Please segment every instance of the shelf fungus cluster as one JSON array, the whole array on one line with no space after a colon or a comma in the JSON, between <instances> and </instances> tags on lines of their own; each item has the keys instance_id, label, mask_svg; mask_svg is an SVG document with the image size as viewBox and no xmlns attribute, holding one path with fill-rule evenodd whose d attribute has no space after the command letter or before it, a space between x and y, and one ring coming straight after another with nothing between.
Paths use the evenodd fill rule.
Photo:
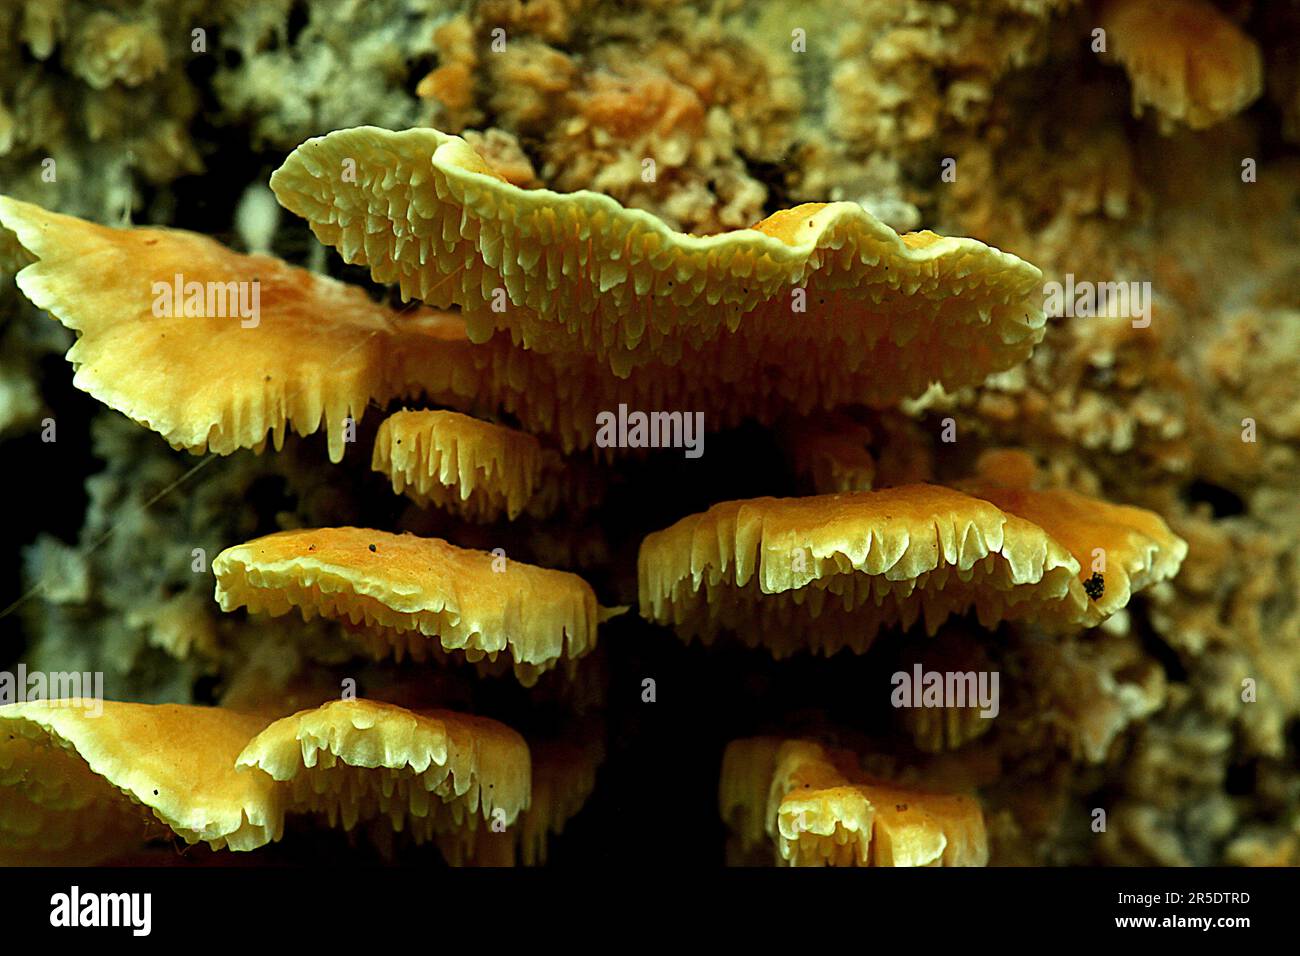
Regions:
<instances>
[{"instance_id":1,"label":"shelf fungus cluster","mask_svg":"<svg viewBox=\"0 0 1300 956\"><path fill-rule=\"evenodd\" d=\"M78 337L67 354L76 387L184 452L215 455L238 485L210 564L193 559L216 601L188 599L182 629L203 627L204 640L161 641L173 659L192 659L220 691L205 703L106 702L93 720L73 700L0 706L0 859L90 863L123 858L168 841L250 856L338 829L389 857L429 844L451 865L540 864L595 792L607 751L635 763L636 742L606 731L610 712L655 705L654 678L606 664L640 640L732 638L754 649L748 664L780 676L806 662L846 673L912 654L918 686L900 699L928 707L889 723L892 736L847 725L828 699L814 719L774 707L721 753L721 778L671 781L700 796L719 786L734 862L862 866L984 866L1015 839L1015 802L998 775L1003 748L1023 734L1028 695L987 702L985 675L1029 656L1067 668L1049 649L1118 618L1138 592L1170 586L1188 547L1154 511L1110 502L1011 449L938 462L922 416L902 411L905 401L967 389L1020 368L1046 333L1039 268L974 239L896 232L854 202L802 203L730 232L693 236L601 193L522 188L463 138L426 127L396 132L360 126L303 142L269 179L276 198L378 287L395 286L405 307L361 286L173 228L111 228L0 197L18 289ZM597 442L600 413L699 414L730 456L747 441L762 463L701 463ZM1238 110L1248 92L1196 85L1158 107L1194 126L1209 113ZM1113 4L1114 54L1137 79L1160 67L1122 36L1143 4ZM1101 754L1139 707L1106 708L1078 752ZM889 707L889 675L865 677L859 692ZM1070 668L1124 659L1079 651ZM1099 690L1130 686L1109 673L1093 675ZM742 497L737 486L785 493ZM689 652L704 667L716 650Z\"/></svg>"}]
</instances>

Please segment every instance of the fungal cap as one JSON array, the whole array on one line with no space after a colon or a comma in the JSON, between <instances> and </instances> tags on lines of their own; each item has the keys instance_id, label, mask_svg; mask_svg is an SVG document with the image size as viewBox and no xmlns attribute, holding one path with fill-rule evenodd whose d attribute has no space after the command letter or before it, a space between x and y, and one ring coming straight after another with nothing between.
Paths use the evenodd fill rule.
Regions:
<instances>
[{"instance_id":1,"label":"fungal cap","mask_svg":"<svg viewBox=\"0 0 1300 956\"><path fill-rule=\"evenodd\" d=\"M45 809L60 828L87 826L86 817L97 818L94 844L103 839L120 849L124 840L138 846L148 831L138 820L151 814L188 843L204 842L215 849L250 850L279 839L282 831L282 796L272 781L236 771L235 760L243 746L268 724L264 717L219 708L168 704L154 705L108 701L41 700L0 706L0 765L12 768L21 762L25 772L9 775L0 769L0 783L20 790L20 799ZM137 824L124 836L121 830L133 815ZM98 852L88 837L81 851Z\"/></svg>"},{"instance_id":2,"label":"fungal cap","mask_svg":"<svg viewBox=\"0 0 1300 956\"><path fill-rule=\"evenodd\" d=\"M847 753L830 753L818 743L797 740L785 742L778 752L768 800L769 831L776 842L780 860L789 865L906 866L986 866L988 859L987 837L981 805L974 797L960 794L936 794L875 780L855 771L856 758Z\"/></svg>"},{"instance_id":3,"label":"fungal cap","mask_svg":"<svg viewBox=\"0 0 1300 956\"><path fill-rule=\"evenodd\" d=\"M674 625L686 635L709 639L720 631L733 631L751 643L764 643L779 655L810 648L831 652L847 645L861 654L881 625L911 626L922 614L932 634L947 616L975 607L985 625L1028 614L1069 621L1070 609L1063 606L1079 568L1077 560L1041 528L960 491L933 485L911 485L873 491L784 499L764 498L722 503L645 538L638 561L641 610L648 619Z\"/></svg>"},{"instance_id":4,"label":"fungal cap","mask_svg":"<svg viewBox=\"0 0 1300 956\"><path fill-rule=\"evenodd\" d=\"M1143 106L1154 106L1166 124L1176 120L1193 129L1205 129L1244 110L1263 90L1263 59L1258 44L1208 0L1110 0L1102 8L1100 21L1108 39L1107 55L1122 64L1131 82L1134 113L1140 115Z\"/></svg>"},{"instance_id":5,"label":"fungal cap","mask_svg":"<svg viewBox=\"0 0 1300 956\"><path fill-rule=\"evenodd\" d=\"M349 622L360 636L376 637L389 652L432 647L460 655L470 662L495 661L503 652L512 663L517 677L528 686L562 659L580 658L595 647L597 625L615 612L600 607L589 585L576 575L529 565L498 554L459 548L439 539L345 527L283 531L226 549L213 561L217 600L227 612L245 605L251 613L284 614L297 607L306 619L317 615Z\"/></svg>"},{"instance_id":6,"label":"fungal cap","mask_svg":"<svg viewBox=\"0 0 1300 956\"><path fill-rule=\"evenodd\" d=\"M1044 333L1039 269L974 240L922 234L901 238L855 203L808 204L778 213L751 228L701 238L673 231L656 217L589 190L563 194L544 189L522 190L498 177L464 140L432 129L389 130L364 127L333 132L300 145L270 179L280 203L306 219L320 240L340 250L345 261L367 266L378 283L398 283L403 296L439 306L460 305L476 343L503 329L530 351L593 353L624 379L639 365L689 363L691 375L709 379L730 368L734 382L780 354L777 391L794 392L808 382L835 382L856 400L885 405L921 392L935 379L951 388L972 384L1023 361ZM791 321L795 296L806 296L806 311ZM356 182L343 179L354 168Z\"/></svg>"},{"instance_id":7,"label":"fungal cap","mask_svg":"<svg viewBox=\"0 0 1300 956\"><path fill-rule=\"evenodd\" d=\"M0 196L0 222L15 232L23 247L38 260L18 273L18 286L31 301L80 335L66 357L75 365L75 386L163 436L173 447L226 454L241 448L261 449L269 436L278 449L288 428L304 435L326 428L331 461L342 459L347 419L359 419L370 400L385 402L411 388L394 370L399 352L405 367L435 365L442 348L428 336L402 333L393 324L393 310L372 302L361 289L294 267L271 256L238 254L203 236L175 229L106 227Z\"/></svg>"},{"instance_id":8,"label":"fungal cap","mask_svg":"<svg viewBox=\"0 0 1300 956\"><path fill-rule=\"evenodd\" d=\"M529 749L520 735L496 721L445 710L411 710L371 699L338 700L279 719L250 741L238 756L238 766L263 771L257 777L292 784L293 810L324 812L350 830L360 821L389 816L397 827L418 825L417 836L427 838L446 829L477 827L476 814L489 821L499 809L506 826L512 826L529 801L531 773ZM441 811L434 808L435 801L445 806Z\"/></svg>"},{"instance_id":9,"label":"fungal cap","mask_svg":"<svg viewBox=\"0 0 1300 956\"><path fill-rule=\"evenodd\" d=\"M1175 575L1187 548L1153 512L1098 501L1067 491L1033 492L973 479L957 489L924 485L788 499L761 498L720 504L646 537L637 562L642 615L708 641L720 631L735 632L751 644L765 644L780 656L801 648L831 652L847 646L862 654L881 625L909 627L922 617L931 636L946 618L974 607L983 626L1028 617L1050 631L1094 626L1126 604L1133 592ZM1099 547L1116 584L1093 601L1084 589Z\"/></svg>"},{"instance_id":10,"label":"fungal cap","mask_svg":"<svg viewBox=\"0 0 1300 956\"><path fill-rule=\"evenodd\" d=\"M558 502L558 492L543 494L543 483L554 478L561 464L558 454L544 449L532 435L451 411L399 411L381 423L375 442L371 468L388 476L395 492L405 493L419 503L437 505L477 521L494 521L503 514L512 520L526 509L541 518Z\"/></svg>"}]
</instances>

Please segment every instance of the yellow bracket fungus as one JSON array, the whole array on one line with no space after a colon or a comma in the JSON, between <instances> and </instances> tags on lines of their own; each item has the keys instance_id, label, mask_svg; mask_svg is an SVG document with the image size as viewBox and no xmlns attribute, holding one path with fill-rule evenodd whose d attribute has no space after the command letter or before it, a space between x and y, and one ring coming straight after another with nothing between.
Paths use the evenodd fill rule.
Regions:
<instances>
[{"instance_id":1,"label":"yellow bracket fungus","mask_svg":"<svg viewBox=\"0 0 1300 956\"><path fill-rule=\"evenodd\" d=\"M283 615L297 607L305 619L318 615L351 623L354 635L378 657L409 654L421 660L438 650L473 663L495 663L502 654L526 687L563 660L575 660L595 648L598 624L613 613L599 606L589 585L574 574L527 565L500 554L458 548L441 540L355 528L327 528L279 532L225 550L213 561L217 599L224 611L246 606L250 612Z\"/></svg>"},{"instance_id":2,"label":"yellow bracket fungus","mask_svg":"<svg viewBox=\"0 0 1300 956\"><path fill-rule=\"evenodd\" d=\"M1030 264L973 240L948 238L925 232L899 236L854 203L807 204L775 214L750 228L706 237L677 233L645 211L626 208L602 193L519 189L501 177L463 139L428 128L395 132L363 126L328 134L300 145L271 177L272 188L283 205L306 219L319 239L339 250L347 262L367 266L377 282L398 284L404 296L440 306L461 305L472 340L485 343L497 329L509 331L515 343L533 351L593 354L624 379L640 366L682 366L689 379L719 378L741 384L762 378L766 388L784 396L814 390L825 402L854 400L883 405L921 392L934 380L950 388L971 385L1024 360L1044 333L1040 272Z\"/></svg>"},{"instance_id":3,"label":"yellow bracket fungus","mask_svg":"<svg viewBox=\"0 0 1300 956\"><path fill-rule=\"evenodd\" d=\"M375 439L372 468L389 476L395 492L405 493L419 503L437 505L476 521L491 521L503 515L512 520L526 510L536 517L545 517L560 503L559 474L562 467L559 453L544 449L533 435L450 411L401 411L384 420Z\"/></svg>"},{"instance_id":4,"label":"yellow bracket fungus","mask_svg":"<svg viewBox=\"0 0 1300 956\"><path fill-rule=\"evenodd\" d=\"M754 738L730 743L724 758L720 792L724 819L741 829L744 843L758 843L760 827L774 843L777 863L795 866L985 866L988 860L988 844L981 804L971 795L934 793L877 780L861 772L857 756L847 751L830 751L813 741Z\"/></svg>"},{"instance_id":5,"label":"yellow bracket fungus","mask_svg":"<svg viewBox=\"0 0 1300 956\"><path fill-rule=\"evenodd\" d=\"M417 385L402 378L405 368L419 367L431 390L452 390L439 341L421 322L398 328L393 310L372 302L361 289L289 265L274 257L240 255L205 237L173 229L104 227L0 196L0 220L38 260L17 274L18 286L31 301L80 335L66 356L76 369L73 385L163 436L173 447L226 454L241 448L261 449L269 436L278 450L288 427L304 435L326 428L331 461L342 459L347 419L358 420L370 401L382 402L417 391Z\"/></svg>"},{"instance_id":6,"label":"yellow bracket fungus","mask_svg":"<svg viewBox=\"0 0 1300 956\"><path fill-rule=\"evenodd\" d=\"M360 823L389 821L395 831L407 831L419 843L450 831L472 831L495 822L503 828L511 827L528 804L531 778L529 749L521 736L496 721L443 710L413 710L372 700L338 700L277 720L249 742L237 760L251 777L289 784L291 811L325 815L330 825L352 830Z\"/></svg>"},{"instance_id":7,"label":"yellow bracket fungus","mask_svg":"<svg viewBox=\"0 0 1300 956\"><path fill-rule=\"evenodd\" d=\"M245 745L269 724L269 718L220 708L165 704L157 705L91 700L54 700L9 704L0 709L0 856L19 855L8 862L94 863L171 832L191 844L203 842L215 849L251 850L281 838L283 817L282 793L272 780L238 772L234 762Z\"/></svg>"},{"instance_id":8,"label":"yellow bracket fungus","mask_svg":"<svg viewBox=\"0 0 1300 956\"><path fill-rule=\"evenodd\" d=\"M882 626L910 627L921 617L931 635L948 616L974 609L983 626L1026 617L1051 629L1092 626L1126 603L1131 590L1175 574L1186 548L1155 515L1059 492L1041 500L1019 492L988 490L994 501L939 486L912 485L881 490L789 499L761 498L720 504L646 537L641 547L638 568L641 615L673 626L682 636L710 640L722 631L736 634L750 646L767 646L777 657L808 649L830 654L846 646L862 654ZM1088 597L1081 580L1082 554L1095 545L1111 549L1116 578L1115 591L1100 602ZM1053 509L1057 501L1070 505L1063 515Z\"/></svg>"},{"instance_id":9,"label":"yellow bracket fungus","mask_svg":"<svg viewBox=\"0 0 1300 956\"><path fill-rule=\"evenodd\" d=\"M1242 111L1260 95L1263 89L1263 58L1257 43L1207 0L1108 0L1101 7L1100 23L1106 32L1107 55L1122 64L1131 81L1134 115L1140 115L1144 106L1154 106L1166 127L1178 121L1195 130L1205 129Z\"/></svg>"}]
</instances>

